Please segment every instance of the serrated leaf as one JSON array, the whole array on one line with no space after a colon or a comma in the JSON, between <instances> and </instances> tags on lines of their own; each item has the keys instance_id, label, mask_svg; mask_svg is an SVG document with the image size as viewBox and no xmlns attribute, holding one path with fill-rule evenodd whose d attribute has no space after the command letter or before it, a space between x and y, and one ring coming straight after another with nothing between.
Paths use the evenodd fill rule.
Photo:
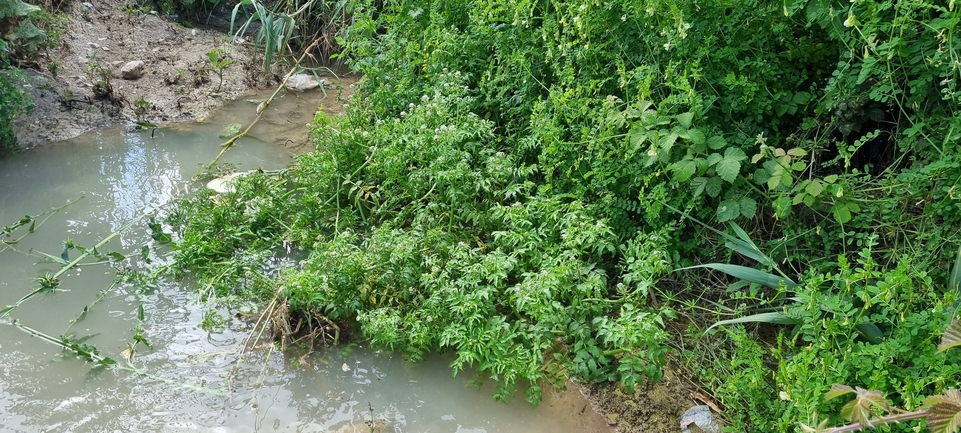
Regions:
<instances>
[{"instance_id":1,"label":"serrated leaf","mask_svg":"<svg viewBox=\"0 0 961 433\"><path fill-rule=\"evenodd\" d=\"M788 196L780 196L773 202L773 206L775 214L778 218L784 218L790 215L792 209L791 200Z\"/></svg>"},{"instance_id":2,"label":"serrated leaf","mask_svg":"<svg viewBox=\"0 0 961 433\"><path fill-rule=\"evenodd\" d=\"M740 216L739 202L731 200L723 200L718 206L716 213L717 221L720 222L724 222L729 221Z\"/></svg>"},{"instance_id":3,"label":"serrated leaf","mask_svg":"<svg viewBox=\"0 0 961 433\"><path fill-rule=\"evenodd\" d=\"M718 176L729 183L733 183L740 171L741 163L738 161L733 159L729 159L725 157L716 164L715 169Z\"/></svg>"},{"instance_id":4,"label":"serrated leaf","mask_svg":"<svg viewBox=\"0 0 961 433\"><path fill-rule=\"evenodd\" d=\"M716 197L720 194L723 184L723 182L720 177L714 176L707 179L707 183L705 189L706 193L711 197Z\"/></svg>"},{"instance_id":5,"label":"serrated leaf","mask_svg":"<svg viewBox=\"0 0 961 433\"><path fill-rule=\"evenodd\" d=\"M701 196L705 192L705 188L707 184L707 177L698 177L691 180L692 191L695 197Z\"/></svg>"},{"instance_id":6,"label":"serrated leaf","mask_svg":"<svg viewBox=\"0 0 961 433\"><path fill-rule=\"evenodd\" d=\"M838 177L837 175L829 175L824 178L825 183L832 184L837 181Z\"/></svg>"},{"instance_id":7,"label":"serrated leaf","mask_svg":"<svg viewBox=\"0 0 961 433\"><path fill-rule=\"evenodd\" d=\"M841 204L835 204L832 208L832 213L836 221L842 224L846 223L850 221L852 216L850 211L845 205Z\"/></svg>"},{"instance_id":8,"label":"serrated leaf","mask_svg":"<svg viewBox=\"0 0 961 433\"><path fill-rule=\"evenodd\" d=\"M706 137L703 132L697 129L688 129L688 133L690 141L696 146L700 146L704 145L706 141Z\"/></svg>"},{"instance_id":9,"label":"serrated leaf","mask_svg":"<svg viewBox=\"0 0 961 433\"><path fill-rule=\"evenodd\" d=\"M717 150L721 149L727 146L727 142L723 137L719 136L714 136L707 139L707 143L708 147L712 149Z\"/></svg>"},{"instance_id":10,"label":"serrated leaf","mask_svg":"<svg viewBox=\"0 0 961 433\"><path fill-rule=\"evenodd\" d=\"M680 182L684 182L691 178L696 171L696 164L692 158L686 158L676 162L671 166L675 175L675 179Z\"/></svg>"},{"instance_id":11,"label":"serrated leaf","mask_svg":"<svg viewBox=\"0 0 961 433\"><path fill-rule=\"evenodd\" d=\"M941 336L941 341L937 348L938 353L957 346L961 346L961 323L957 320L952 320L948 327Z\"/></svg>"},{"instance_id":12,"label":"serrated leaf","mask_svg":"<svg viewBox=\"0 0 961 433\"><path fill-rule=\"evenodd\" d=\"M708 156L706 160L709 166L712 166L716 164L724 158L718 153L713 153Z\"/></svg>"},{"instance_id":13,"label":"serrated leaf","mask_svg":"<svg viewBox=\"0 0 961 433\"><path fill-rule=\"evenodd\" d=\"M729 159L737 161L742 161L748 158L746 155L741 149L737 148L729 148L725 149L724 156L725 159Z\"/></svg>"},{"instance_id":14,"label":"serrated leaf","mask_svg":"<svg viewBox=\"0 0 961 433\"><path fill-rule=\"evenodd\" d=\"M795 161L791 166L792 170L795 171L803 171L806 167L807 166L805 162L801 161Z\"/></svg>"},{"instance_id":15,"label":"serrated leaf","mask_svg":"<svg viewBox=\"0 0 961 433\"><path fill-rule=\"evenodd\" d=\"M812 196L816 196L820 195L823 190L823 184L819 181L815 179L807 183L804 189L806 193Z\"/></svg>"},{"instance_id":16,"label":"serrated leaf","mask_svg":"<svg viewBox=\"0 0 961 433\"><path fill-rule=\"evenodd\" d=\"M854 388L849 386L835 383L836 384L832 384L831 388L825 395L824 401L826 402L838 397L846 394L855 392Z\"/></svg>"},{"instance_id":17,"label":"serrated leaf","mask_svg":"<svg viewBox=\"0 0 961 433\"><path fill-rule=\"evenodd\" d=\"M807 155L807 151L801 148L792 148L787 151L787 154L793 156L798 157L802 157Z\"/></svg>"},{"instance_id":18,"label":"serrated leaf","mask_svg":"<svg viewBox=\"0 0 961 433\"><path fill-rule=\"evenodd\" d=\"M857 397L843 406L841 410L841 417L851 422L857 422L863 427L873 427L872 418L874 414L873 408L881 409L886 411L890 409L888 402L880 391L862 389L864 388L856 387Z\"/></svg>"},{"instance_id":19,"label":"serrated leaf","mask_svg":"<svg viewBox=\"0 0 961 433\"><path fill-rule=\"evenodd\" d=\"M958 431L961 426L961 405L950 403L937 403L928 408L927 425L929 429L932 433L954 433Z\"/></svg>"},{"instance_id":20,"label":"serrated leaf","mask_svg":"<svg viewBox=\"0 0 961 433\"><path fill-rule=\"evenodd\" d=\"M754 218L757 208L757 204L755 200L751 198L742 198L739 202L739 209L742 216L749 219Z\"/></svg>"},{"instance_id":21,"label":"serrated leaf","mask_svg":"<svg viewBox=\"0 0 961 433\"><path fill-rule=\"evenodd\" d=\"M681 127L685 129L689 129L693 120L694 114L690 112L686 112L676 116L677 120Z\"/></svg>"}]
</instances>

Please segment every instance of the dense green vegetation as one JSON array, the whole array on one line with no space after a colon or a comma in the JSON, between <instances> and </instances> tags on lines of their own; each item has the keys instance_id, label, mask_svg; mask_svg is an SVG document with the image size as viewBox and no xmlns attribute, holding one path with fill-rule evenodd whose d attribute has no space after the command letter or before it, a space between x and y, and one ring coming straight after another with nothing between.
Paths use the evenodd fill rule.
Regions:
<instances>
[{"instance_id":1,"label":"dense green vegetation","mask_svg":"<svg viewBox=\"0 0 961 433\"><path fill-rule=\"evenodd\" d=\"M28 93L18 85L23 81L23 72L14 67L22 61L35 60L40 52L59 43L60 37L66 28L66 16L54 10L51 4L45 5L48 9L18 0L0 0L0 155L19 149L16 137L9 124L21 113L32 109L33 104Z\"/></svg>"},{"instance_id":2,"label":"dense green vegetation","mask_svg":"<svg viewBox=\"0 0 961 433\"><path fill-rule=\"evenodd\" d=\"M531 402L539 400L541 383L574 379L634 384L659 377L669 352L685 363L725 406L730 431L790 431L837 414L840 404L822 398L834 382L881 390L898 406L913 411L925 397L960 385L958 353L936 353L937 340L955 313L958 288L947 280L958 247L961 116L961 50L955 29L961 16L953 1L903 0L739 2L555 0L422 2L350 2L354 24L341 33L342 55L365 79L343 118L318 117L312 128L318 149L278 176L254 175L243 178L237 192L213 201L207 192L183 201L167 220L181 233L175 249L177 267L197 270L206 292L222 297L281 293L291 311L315 323L337 322L382 346L418 359L427 351L456 351L455 372L469 365L498 382L498 398L522 385ZM291 244L307 255L300 266L268 279L262 267L278 248ZM665 326L679 314L699 325L683 345L672 339ZM757 337L758 321L779 323L774 339ZM703 332L715 320L729 324Z\"/></svg>"}]
</instances>

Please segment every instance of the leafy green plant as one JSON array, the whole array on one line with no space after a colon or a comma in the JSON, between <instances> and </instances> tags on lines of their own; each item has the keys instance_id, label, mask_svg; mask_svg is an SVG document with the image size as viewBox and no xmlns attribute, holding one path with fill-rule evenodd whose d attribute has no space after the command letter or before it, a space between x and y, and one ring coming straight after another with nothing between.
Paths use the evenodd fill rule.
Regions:
<instances>
[{"instance_id":1,"label":"leafy green plant","mask_svg":"<svg viewBox=\"0 0 961 433\"><path fill-rule=\"evenodd\" d=\"M961 427L961 393L956 389L948 389L941 394L926 397L922 409L910 412L892 406L880 391L867 390L859 387L855 388L846 385L834 384L825 395L825 402L852 393L856 394L855 398L844 405L841 410L841 417L852 424L839 427L828 427L828 418L813 428L801 423L802 431L813 433L837 433L876 428L889 424L904 422L917 419L925 419L928 429L935 433L956 433ZM953 320L942 336L941 344L937 345L939 352L961 345L961 322Z\"/></svg>"},{"instance_id":2,"label":"leafy green plant","mask_svg":"<svg viewBox=\"0 0 961 433\"><path fill-rule=\"evenodd\" d=\"M233 60L229 58L224 50L220 48L216 48L206 53L213 68L217 71L219 79L218 87L216 91L217 93L221 90L223 83L223 75L226 68L233 63Z\"/></svg>"},{"instance_id":3,"label":"leafy green plant","mask_svg":"<svg viewBox=\"0 0 961 433\"><path fill-rule=\"evenodd\" d=\"M89 55L87 61L86 74L92 85L92 90L95 98L100 99L112 99L114 96L114 90L112 85L112 81L115 77L111 69L105 65L102 57L95 53Z\"/></svg>"}]
</instances>

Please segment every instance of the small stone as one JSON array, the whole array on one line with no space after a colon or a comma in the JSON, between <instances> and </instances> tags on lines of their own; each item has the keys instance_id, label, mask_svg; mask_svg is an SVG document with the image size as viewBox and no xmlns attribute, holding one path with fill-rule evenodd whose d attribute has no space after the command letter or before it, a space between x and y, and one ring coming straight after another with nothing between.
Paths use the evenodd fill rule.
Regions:
<instances>
[{"instance_id":1,"label":"small stone","mask_svg":"<svg viewBox=\"0 0 961 433\"><path fill-rule=\"evenodd\" d=\"M100 45L96 43L92 42L88 42L88 44L90 47L95 49L100 48Z\"/></svg>"},{"instance_id":2,"label":"small stone","mask_svg":"<svg viewBox=\"0 0 961 433\"><path fill-rule=\"evenodd\" d=\"M199 33L197 29L191 29L191 36L197 36L198 34Z\"/></svg>"},{"instance_id":3,"label":"small stone","mask_svg":"<svg viewBox=\"0 0 961 433\"><path fill-rule=\"evenodd\" d=\"M109 52L111 50L107 47L101 47L103 51Z\"/></svg>"},{"instance_id":4,"label":"small stone","mask_svg":"<svg viewBox=\"0 0 961 433\"><path fill-rule=\"evenodd\" d=\"M145 63L139 60L128 62L121 67L120 71L122 79L129 80L134 80L138 79L142 76L143 70Z\"/></svg>"},{"instance_id":5,"label":"small stone","mask_svg":"<svg viewBox=\"0 0 961 433\"><path fill-rule=\"evenodd\" d=\"M609 413L606 415L606 419L609 425L616 425L619 415L618 413Z\"/></svg>"},{"instance_id":6,"label":"small stone","mask_svg":"<svg viewBox=\"0 0 961 433\"><path fill-rule=\"evenodd\" d=\"M111 65L118 68L122 66L125 63L122 61L114 61L110 63L112 64Z\"/></svg>"}]
</instances>

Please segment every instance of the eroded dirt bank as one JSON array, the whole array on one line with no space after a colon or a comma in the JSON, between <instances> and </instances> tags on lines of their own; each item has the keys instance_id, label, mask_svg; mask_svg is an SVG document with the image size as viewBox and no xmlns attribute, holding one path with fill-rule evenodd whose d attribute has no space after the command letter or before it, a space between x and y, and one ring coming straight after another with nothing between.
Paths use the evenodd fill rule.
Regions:
<instances>
[{"instance_id":1,"label":"eroded dirt bank","mask_svg":"<svg viewBox=\"0 0 961 433\"><path fill-rule=\"evenodd\" d=\"M220 30L186 27L153 15L124 10L125 3L121 0L92 1L92 10L78 2L68 5L69 29L62 39L60 47L44 55L35 68L27 70L27 83L22 83L33 95L35 109L15 121L14 125L20 144L26 147L39 143L67 139L96 128L115 123L132 123L139 118L157 124L205 117L225 102L260 88L277 83L280 74L263 72L259 61L254 61L248 42L235 43ZM215 49L222 49L233 63L223 69L222 86L218 69L212 65L207 53ZM112 96L95 95L95 87L101 81L107 81L112 89ZM123 74L122 68L132 62L143 62L138 72Z\"/></svg>"}]
</instances>

